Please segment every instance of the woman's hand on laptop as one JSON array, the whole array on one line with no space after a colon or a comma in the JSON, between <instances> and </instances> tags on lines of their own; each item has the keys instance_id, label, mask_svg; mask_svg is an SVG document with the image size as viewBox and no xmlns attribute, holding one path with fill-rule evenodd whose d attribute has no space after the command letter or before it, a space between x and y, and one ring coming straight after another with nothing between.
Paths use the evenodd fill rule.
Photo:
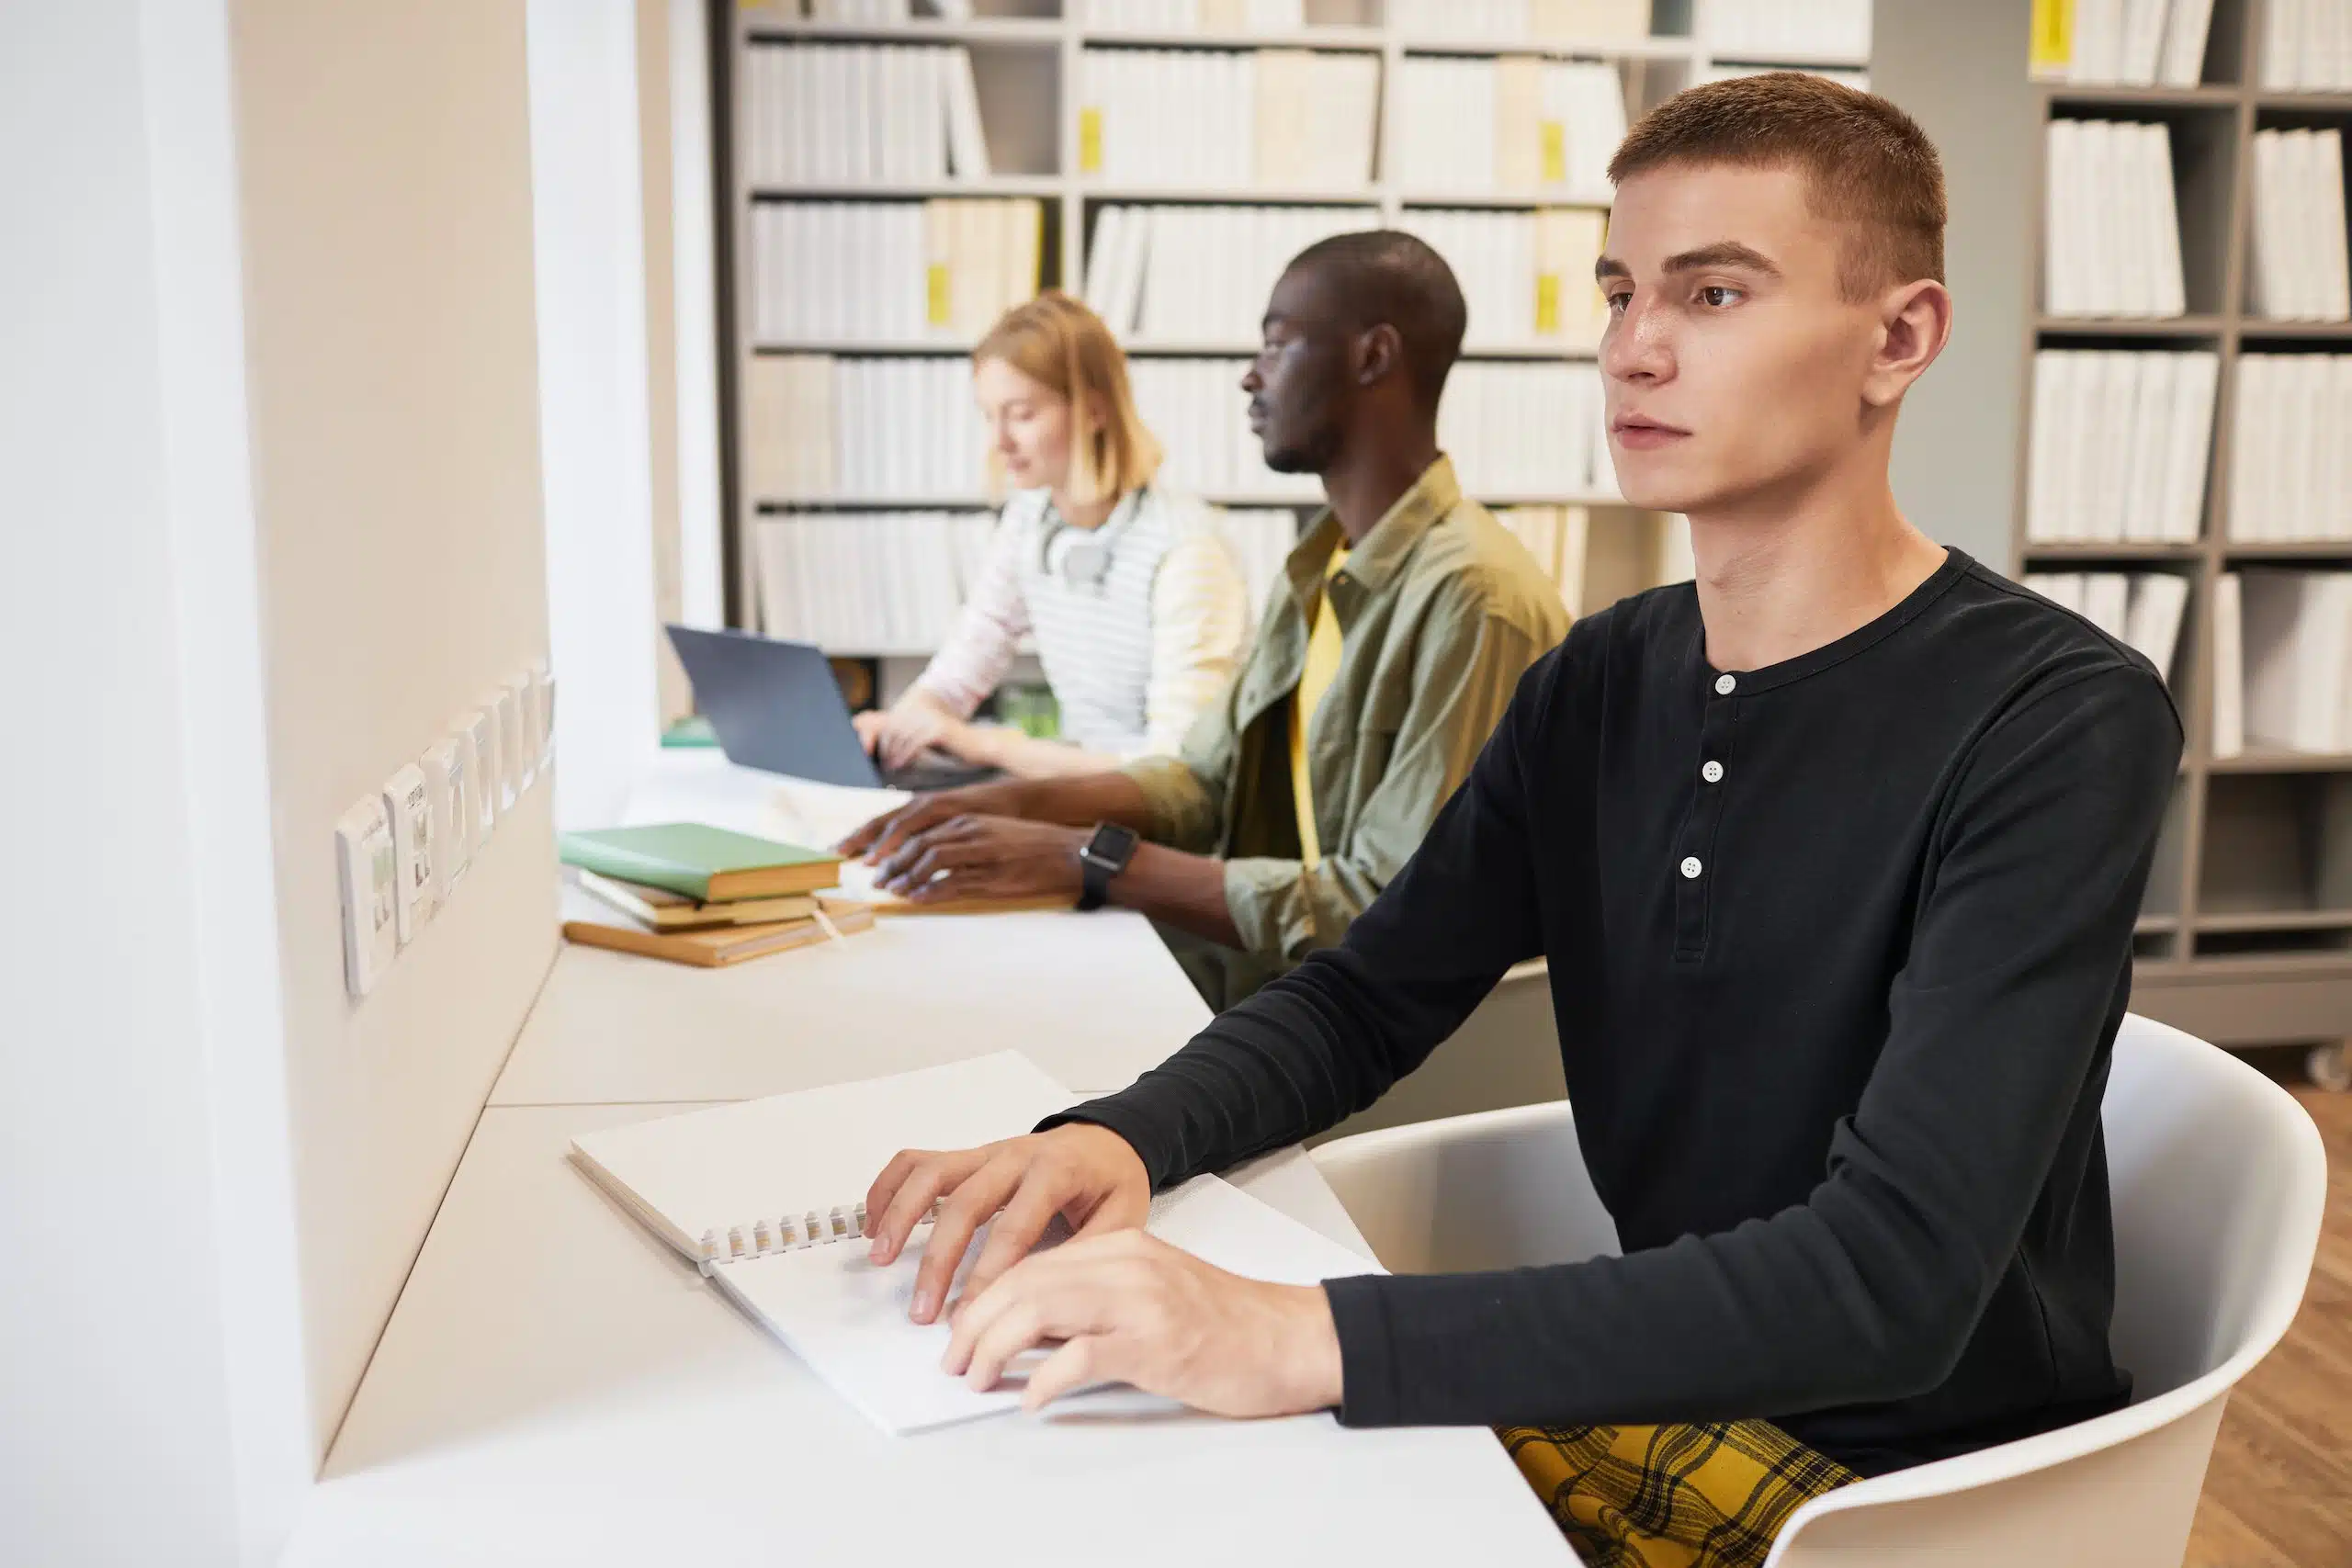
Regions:
<instances>
[{"instance_id":1,"label":"woman's hand on laptop","mask_svg":"<svg viewBox=\"0 0 2352 1568\"><path fill-rule=\"evenodd\" d=\"M961 1151L903 1150L887 1165L865 1196L871 1260L884 1266L898 1258L917 1225L938 1201L942 1207L917 1273L910 1315L920 1324L937 1320L959 1264L982 1224L990 1230L966 1281L965 1295L970 1300L1028 1255L1057 1218L1083 1238L1142 1226L1149 1213L1150 1182L1139 1155L1118 1134L1096 1124L1074 1123Z\"/></svg>"},{"instance_id":2,"label":"woman's hand on laptop","mask_svg":"<svg viewBox=\"0 0 2352 1568\"><path fill-rule=\"evenodd\" d=\"M910 689L888 708L858 713L852 720L863 744L887 769L908 767L933 748L956 751L969 723L921 687Z\"/></svg>"},{"instance_id":3,"label":"woman's hand on laptop","mask_svg":"<svg viewBox=\"0 0 2352 1568\"><path fill-rule=\"evenodd\" d=\"M1274 1416L1337 1406L1343 1394L1342 1357L1327 1294L1321 1287L1273 1284L1232 1275L1136 1229L1087 1235L1022 1260L959 1309L942 1368L982 1391L994 1387L1012 1359L1033 1348L1052 1347L1027 1375L1022 1404L1033 1412L1061 1394L1104 1382L1125 1382L1225 1417Z\"/></svg>"}]
</instances>

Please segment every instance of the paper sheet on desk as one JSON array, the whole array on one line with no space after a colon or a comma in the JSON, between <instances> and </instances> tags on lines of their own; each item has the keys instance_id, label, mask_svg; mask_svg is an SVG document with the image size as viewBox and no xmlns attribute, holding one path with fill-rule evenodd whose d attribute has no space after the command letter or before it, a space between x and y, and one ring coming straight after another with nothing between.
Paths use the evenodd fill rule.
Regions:
<instances>
[{"instance_id":1,"label":"paper sheet on desk","mask_svg":"<svg viewBox=\"0 0 2352 1568\"><path fill-rule=\"evenodd\" d=\"M914 797L905 790L856 788L798 779L778 780L771 811L790 829L788 840L812 847L830 848L875 818L901 807Z\"/></svg>"},{"instance_id":2,"label":"paper sheet on desk","mask_svg":"<svg viewBox=\"0 0 2352 1568\"><path fill-rule=\"evenodd\" d=\"M902 1435L1017 1408L1019 1385L978 1393L939 1369L951 1332L946 1325L915 1325L906 1315L920 1254L914 1246L888 1268L876 1268L861 1245L842 1244L769 1255L714 1268L711 1277L770 1327L837 1393L888 1432ZM1381 1272L1376 1265L1215 1177L1202 1177L1155 1199L1148 1228L1153 1235L1234 1274L1273 1282L1306 1285L1329 1278ZM968 1250L956 1278L959 1287L974 1255Z\"/></svg>"}]
</instances>

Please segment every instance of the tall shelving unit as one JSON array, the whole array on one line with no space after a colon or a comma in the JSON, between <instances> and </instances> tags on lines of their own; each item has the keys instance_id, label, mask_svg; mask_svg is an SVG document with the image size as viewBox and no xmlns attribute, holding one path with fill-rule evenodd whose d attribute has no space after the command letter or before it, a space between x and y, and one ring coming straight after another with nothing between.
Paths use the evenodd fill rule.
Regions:
<instances>
[{"instance_id":1,"label":"tall shelving unit","mask_svg":"<svg viewBox=\"0 0 2352 1568\"><path fill-rule=\"evenodd\" d=\"M2018 463L2011 558L2018 571L2112 568L2177 571L2191 580L2188 615L2173 674L2188 733L2184 760L2137 929L2133 1009L2224 1044L2312 1043L2311 1076L2340 1089L2348 1076L2345 1042L2352 1033L2352 755L2267 750L2214 755L2214 603L2219 578L2245 564L2352 567L2352 545L2233 542L2229 511L2241 354L2352 350L2352 324L2267 321L2247 310L2253 133L2277 126L2352 125L2352 96L2261 89L2256 66L2265 0L2216 0L2199 85L2186 87L2039 85L2036 147L2051 118L2155 120L2171 130L2188 314L2151 321L2032 315L2022 348L2029 363L2039 348L2207 349L2219 353L2221 373L2202 525L2196 543L2029 541L2026 532L2028 464ZM2043 254L2041 191L2030 200L2034 266ZM2019 400L2018 452L2030 450L2030 398Z\"/></svg>"},{"instance_id":2,"label":"tall shelving unit","mask_svg":"<svg viewBox=\"0 0 2352 1568\"><path fill-rule=\"evenodd\" d=\"M725 91L722 110L732 123L721 172L729 233L722 238L730 365L725 418L731 431L741 404L732 392L754 355L775 353L954 355L972 345L943 340L899 345L814 341L752 342L750 212L764 201L1026 196L1044 204L1043 285L1078 289L1088 236L1102 205L1129 202L1243 206L1363 205L1391 225L1415 208L1521 209L1578 204L1529 193L1499 195L1403 188L1386 176L1396 113L1392 85L1408 55L1527 56L1611 63L1626 85L1629 118L1721 64L1868 70L1868 59L1838 56L1712 57L1692 29L1692 0L1656 0L1650 37L1591 42L1440 39L1388 26L1382 0L1305 0L1306 28L1279 31L1149 31L1087 26L1080 0L978 0L972 17L861 24L799 19L773 6L726 6L715 32L726 81L744 80L747 51L770 43L952 43L970 50L994 176L891 185L753 185L744 177L747 118L741 93ZM1110 182L1078 172L1081 51L1097 46L1209 51L1301 49L1374 54L1382 64L1374 179L1351 188L1304 190L1250 187L1147 186ZM751 541L761 515L783 509L776 499L752 493L742 439L729 440L729 618L752 625L756 593ZM1487 504L1582 505L1610 516L1616 561L1665 558L1664 519L1633 513L1613 494L1482 492L1474 475L1464 478ZM1130 344L1130 356L1248 358L1258 349L1254 340ZM792 500L793 510L864 511L988 503L978 492L967 499L864 497L853 502ZM1308 508L1296 487L1207 492L1203 499L1223 506ZM1464 359L1592 359L1592 349L1474 346ZM845 657L882 651L842 649Z\"/></svg>"}]
</instances>

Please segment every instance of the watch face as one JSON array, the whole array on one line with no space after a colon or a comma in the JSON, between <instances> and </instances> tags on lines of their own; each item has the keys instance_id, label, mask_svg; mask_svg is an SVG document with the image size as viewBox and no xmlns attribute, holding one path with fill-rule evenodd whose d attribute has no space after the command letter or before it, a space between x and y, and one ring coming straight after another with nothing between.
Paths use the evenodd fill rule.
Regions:
<instances>
[{"instance_id":1,"label":"watch face","mask_svg":"<svg viewBox=\"0 0 2352 1568\"><path fill-rule=\"evenodd\" d=\"M1133 830L1117 825L1104 824L1097 827L1084 852L1088 858L1114 865L1122 865L1132 852L1137 837Z\"/></svg>"}]
</instances>

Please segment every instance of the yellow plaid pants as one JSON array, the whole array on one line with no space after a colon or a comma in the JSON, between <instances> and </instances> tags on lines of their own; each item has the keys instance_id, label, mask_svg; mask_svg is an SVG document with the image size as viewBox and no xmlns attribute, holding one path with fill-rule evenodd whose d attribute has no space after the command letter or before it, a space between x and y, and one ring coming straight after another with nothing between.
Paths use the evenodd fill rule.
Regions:
<instances>
[{"instance_id":1,"label":"yellow plaid pants","mask_svg":"<svg viewBox=\"0 0 2352 1568\"><path fill-rule=\"evenodd\" d=\"M1644 1426L1511 1427L1498 1429L1507 1450L1589 1568L1758 1568L1788 1517L1806 1501L1860 1477L1765 1421L1717 1424Z\"/></svg>"}]
</instances>

